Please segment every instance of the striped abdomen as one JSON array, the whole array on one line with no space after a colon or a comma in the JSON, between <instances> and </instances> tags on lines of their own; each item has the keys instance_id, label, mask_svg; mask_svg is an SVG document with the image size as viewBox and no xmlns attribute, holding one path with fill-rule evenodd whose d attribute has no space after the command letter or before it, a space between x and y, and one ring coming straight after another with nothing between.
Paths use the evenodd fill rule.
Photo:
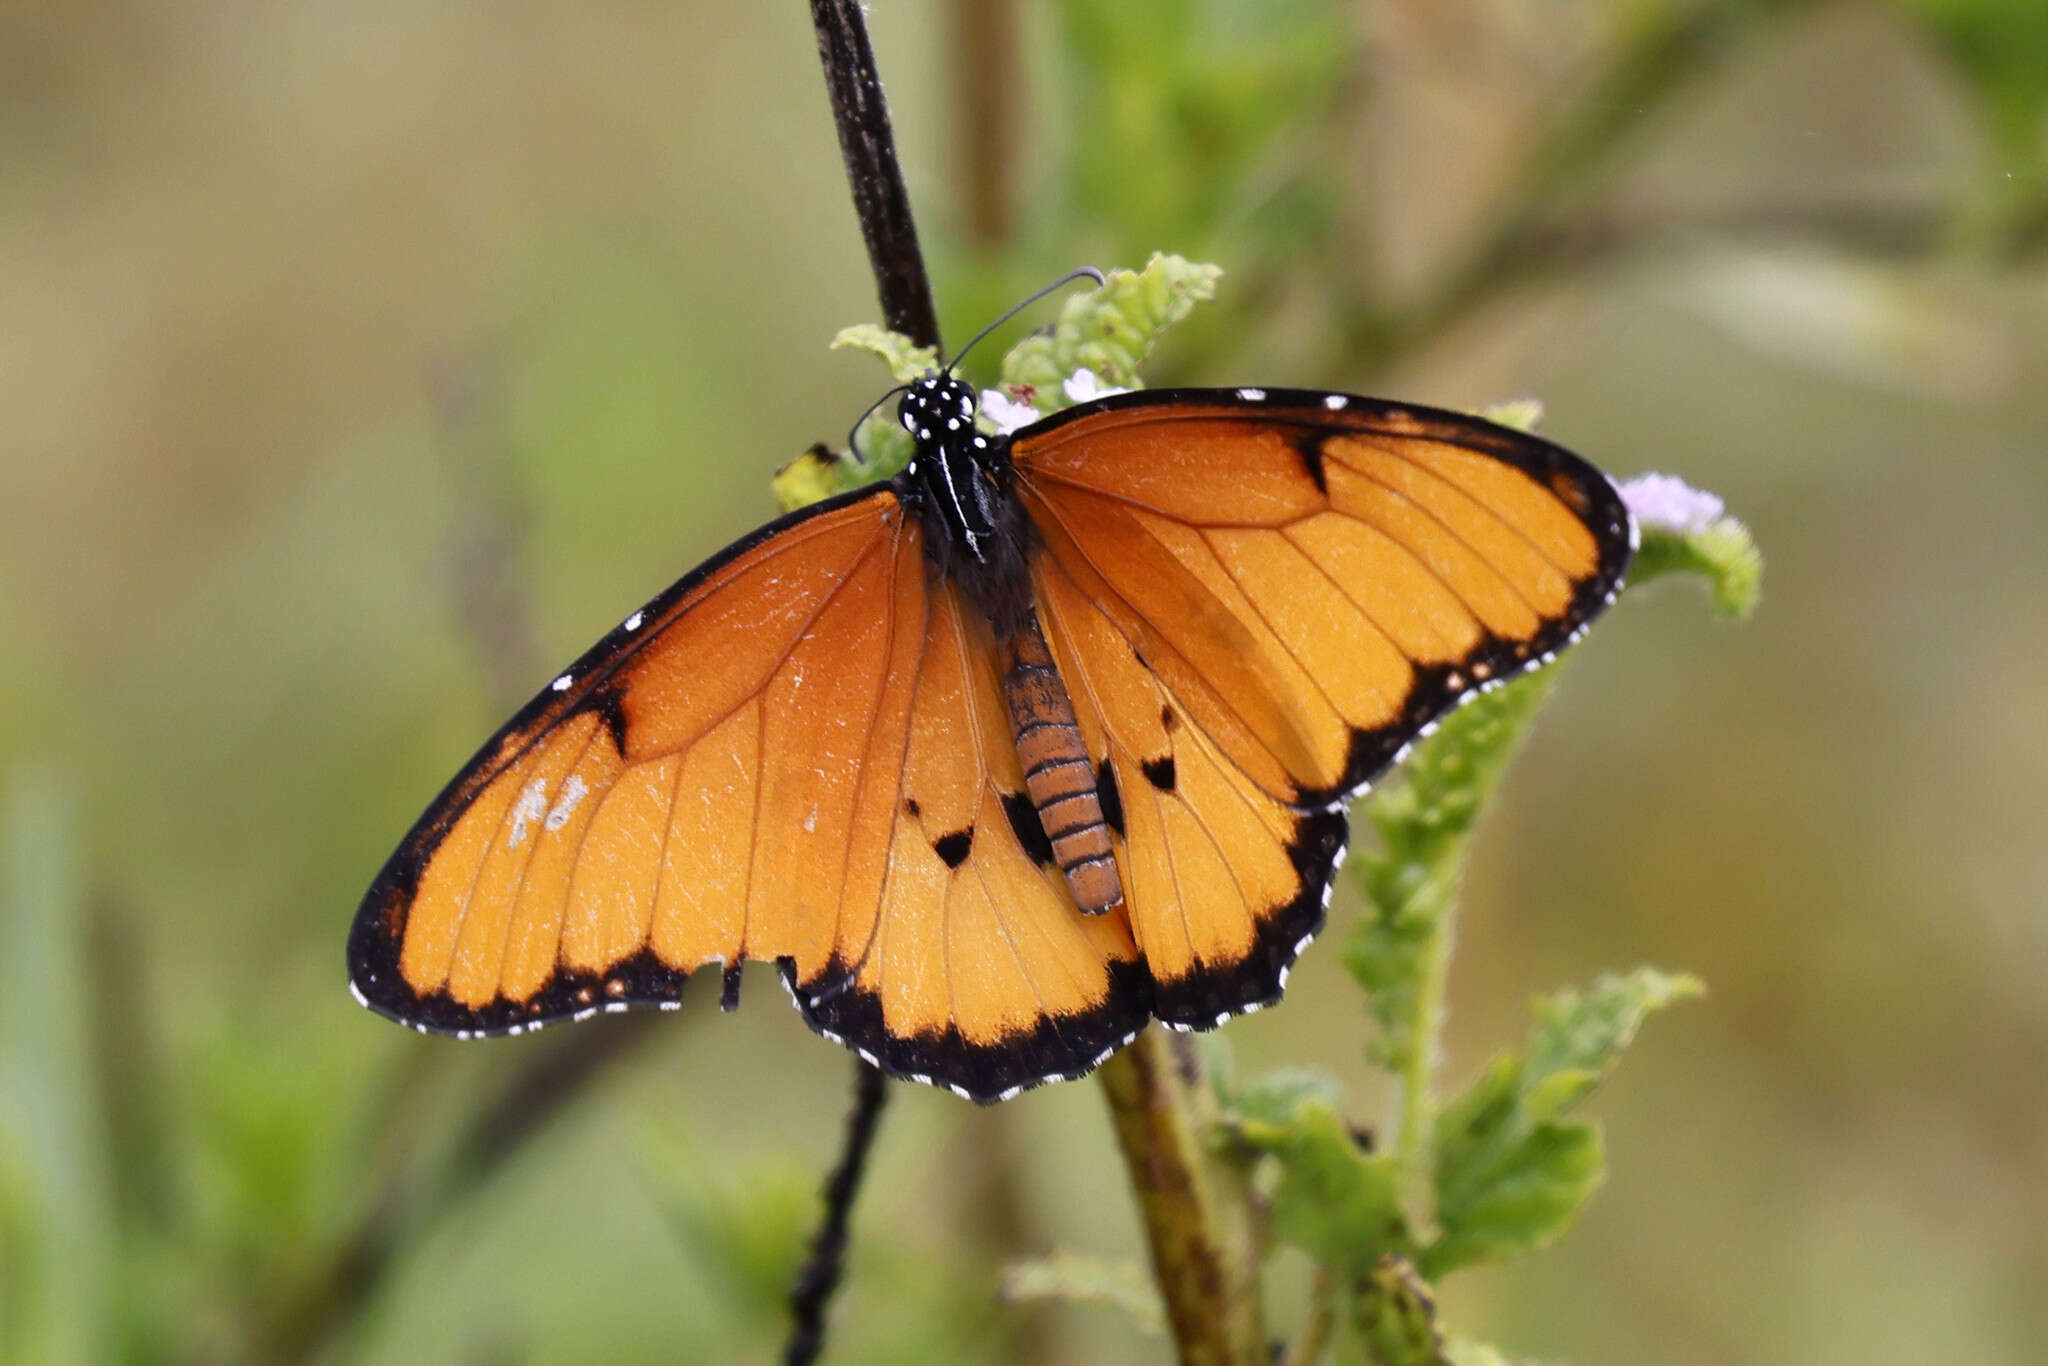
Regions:
<instances>
[{"instance_id":1,"label":"striped abdomen","mask_svg":"<svg viewBox=\"0 0 2048 1366\"><path fill-rule=\"evenodd\" d=\"M1003 686L1027 793L1076 904L1086 914L1100 914L1122 903L1123 892L1097 785L1097 778L1069 696L1034 616L1003 645L1005 668Z\"/></svg>"}]
</instances>

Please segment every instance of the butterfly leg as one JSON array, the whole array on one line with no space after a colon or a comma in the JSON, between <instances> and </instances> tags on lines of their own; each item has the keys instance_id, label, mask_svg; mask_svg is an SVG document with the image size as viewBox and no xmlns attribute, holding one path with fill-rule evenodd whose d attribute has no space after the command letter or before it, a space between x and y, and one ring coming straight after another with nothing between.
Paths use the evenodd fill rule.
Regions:
<instances>
[{"instance_id":1,"label":"butterfly leg","mask_svg":"<svg viewBox=\"0 0 2048 1366\"><path fill-rule=\"evenodd\" d=\"M1093 766L1069 696L1034 614L1002 644L1004 694L1029 798L1076 904L1085 914L1101 914L1123 903L1123 892Z\"/></svg>"}]
</instances>

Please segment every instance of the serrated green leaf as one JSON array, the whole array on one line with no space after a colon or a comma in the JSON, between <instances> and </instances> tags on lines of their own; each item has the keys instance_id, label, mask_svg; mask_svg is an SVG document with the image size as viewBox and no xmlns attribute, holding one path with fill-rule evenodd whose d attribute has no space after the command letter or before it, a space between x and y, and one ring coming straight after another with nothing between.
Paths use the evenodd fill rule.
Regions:
<instances>
[{"instance_id":1,"label":"serrated green leaf","mask_svg":"<svg viewBox=\"0 0 2048 1366\"><path fill-rule=\"evenodd\" d=\"M1241 1122L1237 1130L1246 1141L1278 1158L1282 1177L1272 1199L1270 1218L1273 1236L1303 1249L1322 1263L1357 1274L1385 1252L1407 1253L1410 1241L1398 1194L1398 1165L1391 1155L1367 1153L1333 1107L1323 1099L1305 1095L1286 1123Z\"/></svg>"},{"instance_id":2,"label":"serrated green leaf","mask_svg":"<svg viewBox=\"0 0 2048 1366\"><path fill-rule=\"evenodd\" d=\"M1465 1173L1467 1179L1439 1187L1438 1221L1441 1233L1422 1254L1421 1266L1433 1278L1467 1264L1542 1247L1560 1236L1604 1175L1603 1147L1598 1127L1588 1122L1540 1123L1497 1152L1487 1169Z\"/></svg>"},{"instance_id":3,"label":"serrated green leaf","mask_svg":"<svg viewBox=\"0 0 2048 1366\"><path fill-rule=\"evenodd\" d=\"M910 383L938 369L938 355L935 348L916 345L910 338L876 324L864 323L843 328L830 343L831 350L863 350L880 357L898 383Z\"/></svg>"},{"instance_id":4,"label":"serrated green leaf","mask_svg":"<svg viewBox=\"0 0 2048 1366\"><path fill-rule=\"evenodd\" d=\"M1148 1335L1162 1336L1166 1329L1165 1311L1149 1271L1135 1263L1100 1259L1062 1250L1043 1258L1017 1262L1004 1269L998 1294L1007 1302L1056 1301L1101 1304L1119 1310Z\"/></svg>"},{"instance_id":5,"label":"serrated green leaf","mask_svg":"<svg viewBox=\"0 0 2048 1366\"><path fill-rule=\"evenodd\" d=\"M1068 297L1052 330L1025 338L1005 356L1000 373L1004 386L1031 388L1038 411L1048 413L1069 405L1062 383L1080 369L1089 369L1103 386L1138 388L1137 370L1166 330L1185 318L1198 303L1212 299L1222 268L1163 253L1154 255L1141 271L1110 270L1102 287Z\"/></svg>"},{"instance_id":6,"label":"serrated green leaf","mask_svg":"<svg viewBox=\"0 0 2048 1366\"><path fill-rule=\"evenodd\" d=\"M1219 1106L1226 1118L1252 1121L1259 1124L1282 1126L1290 1124L1303 1105L1314 1103L1334 1111L1340 1099L1340 1089L1332 1079L1318 1072L1301 1068L1280 1068L1263 1074L1243 1086L1218 1087Z\"/></svg>"},{"instance_id":7,"label":"serrated green leaf","mask_svg":"<svg viewBox=\"0 0 2048 1366\"><path fill-rule=\"evenodd\" d=\"M1562 1233L1601 1177L1601 1139L1594 1125L1562 1120L1596 1088L1650 1013L1704 990L1696 978L1644 968L1626 975L1603 977L1585 992L1567 991L1537 1002L1525 1054L1498 1057L1467 1091L1444 1109L1435 1128L1433 1162L1438 1237L1423 1253L1421 1266L1433 1277L1470 1262L1543 1245Z\"/></svg>"},{"instance_id":8,"label":"serrated green leaf","mask_svg":"<svg viewBox=\"0 0 2048 1366\"><path fill-rule=\"evenodd\" d=\"M1584 992L1565 990L1536 1003L1523 1077L1525 1109L1539 1121L1562 1115L1586 1096L1610 1069L1650 1014L1674 1003L1703 995L1706 987L1697 977L1642 967L1624 975L1605 975Z\"/></svg>"}]
</instances>

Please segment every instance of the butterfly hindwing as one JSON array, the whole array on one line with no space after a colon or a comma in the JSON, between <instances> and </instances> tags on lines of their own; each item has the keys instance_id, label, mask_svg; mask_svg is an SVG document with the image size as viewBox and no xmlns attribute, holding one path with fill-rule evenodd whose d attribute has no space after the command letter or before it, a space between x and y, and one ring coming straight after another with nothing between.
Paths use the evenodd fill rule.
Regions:
<instances>
[{"instance_id":1,"label":"butterfly hindwing","mask_svg":"<svg viewBox=\"0 0 2048 1366\"><path fill-rule=\"evenodd\" d=\"M1134 1035L1149 1017L1150 994L1122 913L1087 918L1076 910L1035 824L1004 710L987 627L949 583L932 587L930 620L918 666L898 813L873 936L813 981L791 976L791 990L806 1018L822 1031L848 1041L887 1070L987 1100L1044 1080L1081 1075Z\"/></svg>"}]
</instances>

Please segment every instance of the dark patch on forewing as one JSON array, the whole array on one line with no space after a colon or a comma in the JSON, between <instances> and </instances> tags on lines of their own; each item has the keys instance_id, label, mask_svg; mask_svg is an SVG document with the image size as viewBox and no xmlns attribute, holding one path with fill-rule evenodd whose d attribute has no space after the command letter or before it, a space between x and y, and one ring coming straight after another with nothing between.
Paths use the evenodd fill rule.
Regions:
<instances>
[{"instance_id":1,"label":"dark patch on forewing","mask_svg":"<svg viewBox=\"0 0 2048 1366\"><path fill-rule=\"evenodd\" d=\"M732 964L723 968L721 988L720 1009L729 1014L739 1007L742 976L741 964Z\"/></svg>"},{"instance_id":2,"label":"dark patch on forewing","mask_svg":"<svg viewBox=\"0 0 2048 1366\"><path fill-rule=\"evenodd\" d=\"M1141 962L1110 961L1108 991L1100 1004L1073 1014L1046 1017L992 1045L969 1042L953 1025L940 1032L900 1036L888 1033L878 993L850 982L847 969L835 961L808 986L798 983L793 963L783 960L782 972L801 1017L814 1029L856 1051L893 1076L944 1086L985 1105L1006 1098L1006 1093L1084 1076L1149 1022L1152 984Z\"/></svg>"},{"instance_id":3,"label":"dark patch on forewing","mask_svg":"<svg viewBox=\"0 0 2048 1366\"><path fill-rule=\"evenodd\" d=\"M1171 792L1175 790L1176 782L1176 767L1174 758L1170 754L1160 758L1142 761L1141 770L1149 783L1156 789L1162 792Z\"/></svg>"},{"instance_id":4,"label":"dark patch on forewing","mask_svg":"<svg viewBox=\"0 0 2048 1366\"><path fill-rule=\"evenodd\" d=\"M1098 768L1097 781L1097 795L1105 822L1118 837L1123 837L1125 833L1124 815L1115 771L1111 759L1105 756Z\"/></svg>"},{"instance_id":5,"label":"dark patch on forewing","mask_svg":"<svg viewBox=\"0 0 2048 1366\"><path fill-rule=\"evenodd\" d=\"M942 836L933 843L934 850L949 869L956 868L966 859L971 849L974 835L974 827L970 825L963 829L951 832Z\"/></svg>"},{"instance_id":6,"label":"dark patch on forewing","mask_svg":"<svg viewBox=\"0 0 2048 1366\"><path fill-rule=\"evenodd\" d=\"M921 808L918 802L913 797L906 797L903 804L905 812L910 816L915 818L921 815Z\"/></svg>"},{"instance_id":7,"label":"dark patch on forewing","mask_svg":"<svg viewBox=\"0 0 2048 1366\"><path fill-rule=\"evenodd\" d=\"M1323 434L1312 430L1298 430L1291 436L1291 443L1302 462L1304 468L1319 492L1327 496L1328 491L1324 463Z\"/></svg>"},{"instance_id":8,"label":"dark patch on forewing","mask_svg":"<svg viewBox=\"0 0 2048 1366\"><path fill-rule=\"evenodd\" d=\"M573 710L572 714L579 712L594 712L600 717L611 737L615 751L623 758L626 754L626 749L629 725L624 705L622 686L608 682L588 694Z\"/></svg>"},{"instance_id":9,"label":"dark patch on forewing","mask_svg":"<svg viewBox=\"0 0 2048 1366\"><path fill-rule=\"evenodd\" d=\"M1036 810L1025 793L1004 793L1000 798L1010 826L1020 846L1038 867L1044 867L1052 864L1054 852Z\"/></svg>"}]
</instances>

